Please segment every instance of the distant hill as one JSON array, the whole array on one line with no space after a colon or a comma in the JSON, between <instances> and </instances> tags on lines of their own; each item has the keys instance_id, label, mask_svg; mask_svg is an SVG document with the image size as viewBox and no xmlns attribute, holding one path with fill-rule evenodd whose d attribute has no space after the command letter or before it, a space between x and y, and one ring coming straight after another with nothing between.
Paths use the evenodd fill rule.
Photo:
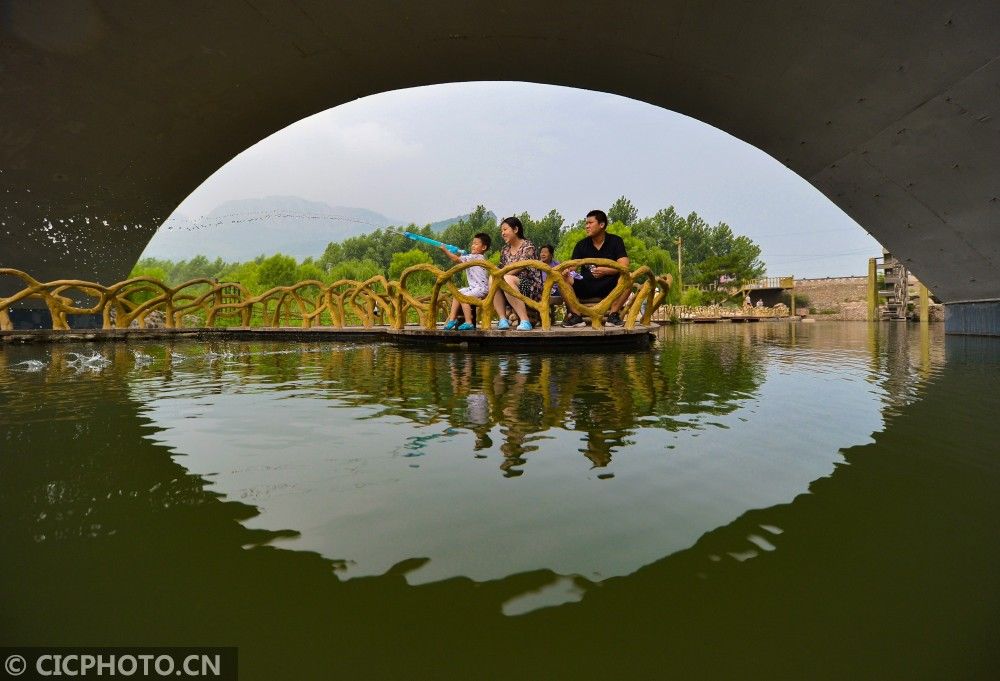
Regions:
<instances>
[{"instance_id":1,"label":"distant hill","mask_svg":"<svg viewBox=\"0 0 1000 681\"><path fill-rule=\"evenodd\" d=\"M321 255L329 241L336 241L400 223L374 211L356 207L336 206L292 196L272 196L258 199L244 199L225 202L203 217L195 220L178 213L173 214L160 228L145 249L143 256L179 260L202 254L210 258L221 257L226 261L249 260L259 255L280 252L299 258Z\"/></svg>"}]
</instances>

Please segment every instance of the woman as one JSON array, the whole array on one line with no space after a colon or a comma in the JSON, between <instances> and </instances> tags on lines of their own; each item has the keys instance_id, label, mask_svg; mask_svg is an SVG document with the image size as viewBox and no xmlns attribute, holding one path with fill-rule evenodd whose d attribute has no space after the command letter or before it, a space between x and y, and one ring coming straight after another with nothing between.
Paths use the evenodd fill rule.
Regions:
<instances>
[{"instance_id":1,"label":"woman","mask_svg":"<svg viewBox=\"0 0 1000 681\"><path fill-rule=\"evenodd\" d=\"M534 244L525 238L523 225L517 217L508 217L501 222L501 236L505 244L502 248L499 264L501 268L520 260L536 260L538 256ZM526 267L514 270L504 275L505 281L526 297L536 300L541 298L542 287L541 270ZM523 301L507 295L500 288L494 298L494 306L499 318L498 330L508 330L511 326L506 318L506 305L510 305L521 321L517 327L518 330L532 330L532 325L528 318L527 308Z\"/></svg>"}]
</instances>

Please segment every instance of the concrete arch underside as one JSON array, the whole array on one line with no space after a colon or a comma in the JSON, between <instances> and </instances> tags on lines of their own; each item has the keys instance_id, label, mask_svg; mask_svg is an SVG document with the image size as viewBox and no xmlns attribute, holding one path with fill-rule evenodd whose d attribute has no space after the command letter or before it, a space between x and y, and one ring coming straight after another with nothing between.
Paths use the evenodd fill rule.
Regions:
<instances>
[{"instance_id":1,"label":"concrete arch underside","mask_svg":"<svg viewBox=\"0 0 1000 681\"><path fill-rule=\"evenodd\" d=\"M1000 6L995 0L887 2L817 2L711 3L689 0L638 3L429 0L421 3L266 0L140 4L120 0L0 0L2 55L0 61L0 178L4 199L0 232L0 265L23 269L42 279L77 277L107 282L125 275L159 224L202 181L243 149L307 115L374 93L419 85L472 80L522 80L616 93L692 116L753 144L804 177L902 259L949 307L951 331L968 330L966 310L987 333L1000 327ZM45 218L64 219L55 238L44 230Z\"/></svg>"}]
</instances>

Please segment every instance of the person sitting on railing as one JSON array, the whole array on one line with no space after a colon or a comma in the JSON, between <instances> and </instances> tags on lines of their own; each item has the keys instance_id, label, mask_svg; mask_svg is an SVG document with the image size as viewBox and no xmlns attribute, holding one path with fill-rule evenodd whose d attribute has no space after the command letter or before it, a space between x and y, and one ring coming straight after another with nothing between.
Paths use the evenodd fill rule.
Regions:
<instances>
[{"instance_id":1,"label":"person sitting on railing","mask_svg":"<svg viewBox=\"0 0 1000 681\"><path fill-rule=\"evenodd\" d=\"M552 267L559 265L559 261L554 259L554 247L550 244L544 244L539 250L539 259L544 263ZM541 273L541 277L543 285L547 280L547 272L543 271Z\"/></svg>"},{"instance_id":2,"label":"person sitting on railing","mask_svg":"<svg viewBox=\"0 0 1000 681\"><path fill-rule=\"evenodd\" d=\"M482 299L487 296L489 284L489 277L485 268L477 266L465 269L468 286L459 289L460 294L473 298ZM444 326L444 330L470 330L474 328L471 303L461 302L456 297L453 301L449 318ZM470 254L460 256L452 252L444 244L440 247L447 257L457 263L485 259L484 253L488 250L491 244L491 237L484 233L476 233L473 238L469 247ZM465 322L459 326L457 319L457 313L461 306Z\"/></svg>"},{"instance_id":3,"label":"person sitting on railing","mask_svg":"<svg viewBox=\"0 0 1000 681\"><path fill-rule=\"evenodd\" d=\"M560 264L560 261L554 259L554 247L550 244L544 244L539 251L539 259L544 263L551 267L555 267ZM552 291L552 297L550 297L550 317L554 318L557 306L562 305L562 298L558 289ZM543 286L543 292L546 285L552 286L552 282L548 282L547 272L542 271L541 275Z\"/></svg>"},{"instance_id":4,"label":"person sitting on railing","mask_svg":"<svg viewBox=\"0 0 1000 681\"><path fill-rule=\"evenodd\" d=\"M603 258L615 261L628 268L629 262L624 241L620 236L607 233L608 217L602 210L593 210L587 213L585 227L587 236L575 244L571 259ZM581 300L606 297L617 285L621 274L616 268L590 265L583 268L581 279L576 279L571 271L563 273L567 283L571 284L578 299ZM631 292L627 290L612 302L607 320L610 325L620 326L624 323L619 313ZM567 300L567 315L563 323L563 327L577 327L586 325L578 309L573 309Z\"/></svg>"},{"instance_id":5,"label":"person sitting on railing","mask_svg":"<svg viewBox=\"0 0 1000 681\"><path fill-rule=\"evenodd\" d=\"M523 224L517 217L508 217L501 222L501 236L505 242L499 262L501 268L520 260L536 260L538 256L536 248L533 243L525 238ZM541 271L531 267L524 267L504 274L505 281L526 297L536 301L541 299L542 285ZM527 308L523 301L515 297L507 295L499 288L494 298L494 306L499 318L497 330L506 330L511 327L506 317L506 307L508 303L520 319L518 330L529 330L533 328L528 318Z\"/></svg>"}]
</instances>

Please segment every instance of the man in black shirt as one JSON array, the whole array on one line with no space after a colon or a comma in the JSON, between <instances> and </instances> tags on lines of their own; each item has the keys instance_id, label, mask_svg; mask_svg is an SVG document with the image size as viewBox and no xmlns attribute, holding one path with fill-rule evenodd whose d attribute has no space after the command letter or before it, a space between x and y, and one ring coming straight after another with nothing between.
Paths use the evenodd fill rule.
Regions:
<instances>
[{"instance_id":1,"label":"man in black shirt","mask_svg":"<svg viewBox=\"0 0 1000 681\"><path fill-rule=\"evenodd\" d=\"M571 259L600 258L612 260L628 268L629 261L623 239L616 235L607 233L608 219L604 211L594 210L587 214L585 227L587 236L575 245ZM571 282L577 298L581 300L606 297L618 284L620 275L619 271L613 268L604 266L584 266L581 273L583 278L574 280L570 272L566 271L567 282ZM627 290L612 303L607 321L609 324L619 326L623 324L619 311L628 298L629 291ZM567 300L568 313L562 326L571 327L584 326L585 322L576 309L572 309Z\"/></svg>"}]
</instances>

